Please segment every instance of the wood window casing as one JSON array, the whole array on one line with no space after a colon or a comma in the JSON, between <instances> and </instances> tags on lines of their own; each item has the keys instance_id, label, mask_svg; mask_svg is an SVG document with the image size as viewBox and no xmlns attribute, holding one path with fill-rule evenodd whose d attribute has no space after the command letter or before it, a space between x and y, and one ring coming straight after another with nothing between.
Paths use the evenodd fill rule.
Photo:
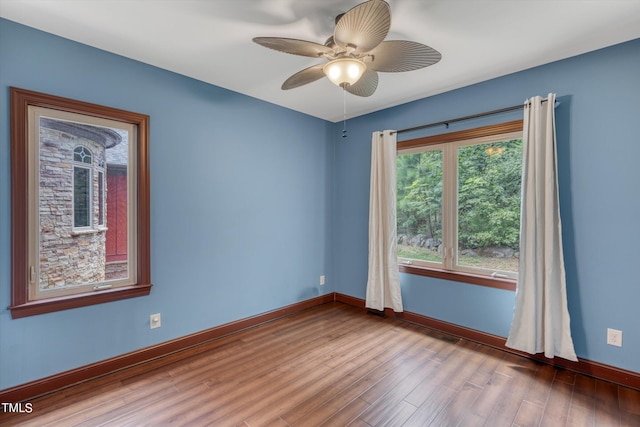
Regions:
<instances>
[{"instance_id":1,"label":"wood window casing","mask_svg":"<svg viewBox=\"0 0 640 427\"><path fill-rule=\"evenodd\" d=\"M465 130L407 140L397 142L397 149L398 151L427 146L477 138L487 137L514 132L522 131L523 127L523 119ZM410 265L399 263L399 271L405 273L484 286L507 290L516 290L516 279L493 277L455 270L450 270L419 265Z\"/></svg>"},{"instance_id":2,"label":"wood window casing","mask_svg":"<svg viewBox=\"0 0 640 427\"><path fill-rule=\"evenodd\" d=\"M10 91L11 129L10 133L11 163L11 303L9 309L13 318L18 318L107 302L149 294L152 285L150 275L150 214L148 154L149 117L146 115L12 87ZM30 235L28 219L29 203L29 183L31 171L29 167L28 142L29 128L29 110L31 106L47 108L127 123L136 127L138 140L135 165L137 196L135 202L137 211L136 224L137 251L135 280L132 285L36 300L29 298L29 250L33 240Z\"/></svg>"}]
</instances>

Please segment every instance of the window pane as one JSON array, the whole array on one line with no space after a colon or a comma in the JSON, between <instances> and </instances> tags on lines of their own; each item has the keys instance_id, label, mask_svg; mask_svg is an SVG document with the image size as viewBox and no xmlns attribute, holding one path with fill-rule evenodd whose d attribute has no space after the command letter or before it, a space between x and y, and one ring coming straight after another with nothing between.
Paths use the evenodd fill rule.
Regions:
<instances>
[{"instance_id":1,"label":"window pane","mask_svg":"<svg viewBox=\"0 0 640 427\"><path fill-rule=\"evenodd\" d=\"M82 286L95 286L108 282L115 285L126 284L130 276L129 241L127 174L129 158L129 130L97 126L91 124L41 117L40 122L40 143L39 162L40 166L39 209L40 241L37 258L39 262L39 290L51 294L65 292L74 292ZM116 246L118 256L114 258L109 250Z\"/></svg>"},{"instance_id":2,"label":"window pane","mask_svg":"<svg viewBox=\"0 0 640 427\"><path fill-rule=\"evenodd\" d=\"M121 140L119 144L106 150L106 161L107 194L106 203L107 208L106 217L107 227L105 247L106 264L106 280L120 279L128 277L128 265L129 261L128 252L129 247L128 234L128 213L129 209L128 202L129 198L128 161L129 137L128 133L118 130Z\"/></svg>"},{"instance_id":3,"label":"window pane","mask_svg":"<svg viewBox=\"0 0 640 427\"><path fill-rule=\"evenodd\" d=\"M442 170L443 154L441 150L434 150L417 153L398 155L397 160L397 214L398 256L402 258L437 262L442 263Z\"/></svg>"},{"instance_id":4,"label":"window pane","mask_svg":"<svg viewBox=\"0 0 640 427\"><path fill-rule=\"evenodd\" d=\"M90 170L82 167L74 167L74 227L86 227L90 226Z\"/></svg>"},{"instance_id":5,"label":"window pane","mask_svg":"<svg viewBox=\"0 0 640 427\"><path fill-rule=\"evenodd\" d=\"M458 154L458 266L487 269L495 271L518 272L518 255L520 216L522 145L522 139L459 147Z\"/></svg>"},{"instance_id":6,"label":"window pane","mask_svg":"<svg viewBox=\"0 0 640 427\"><path fill-rule=\"evenodd\" d=\"M92 158L91 154L85 147L81 146L74 148L74 161L91 164L92 162Z\"/></svg>"}]
</instances>

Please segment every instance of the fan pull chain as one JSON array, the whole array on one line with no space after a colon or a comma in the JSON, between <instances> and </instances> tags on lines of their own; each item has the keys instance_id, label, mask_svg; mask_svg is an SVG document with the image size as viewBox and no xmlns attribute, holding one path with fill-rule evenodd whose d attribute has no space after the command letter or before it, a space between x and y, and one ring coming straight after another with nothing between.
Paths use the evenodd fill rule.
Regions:
<instances>
[{"instance_id":1,"label":"fan pull chain","mask_svg":"<svg viewBox=\"0 0 640 427\"><path fill-rule=\"evenodd\" d=\"M345 138L347 137L346 122L346 91L343 86L343 124L342 137Z\"/></svg>"}]
</instances>

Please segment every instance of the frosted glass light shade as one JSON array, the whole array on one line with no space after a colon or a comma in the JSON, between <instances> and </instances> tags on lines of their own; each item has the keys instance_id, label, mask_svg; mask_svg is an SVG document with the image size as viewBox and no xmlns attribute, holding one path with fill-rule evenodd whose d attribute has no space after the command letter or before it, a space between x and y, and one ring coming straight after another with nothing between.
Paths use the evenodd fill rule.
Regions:
<instances>
[{"instance_id":1,"label":"frosted glass light shade","mask_svg":"<svg viewBox=\"0 0 640 427\"><path fill-rule=\"evenodd\" d=\"M339 58L328 63L323 67L323 71L328 78L336 85L342 87L352 85L357 82L366 70L366 65L361 61L351 58Z\"/></svg>"}]
</instances>

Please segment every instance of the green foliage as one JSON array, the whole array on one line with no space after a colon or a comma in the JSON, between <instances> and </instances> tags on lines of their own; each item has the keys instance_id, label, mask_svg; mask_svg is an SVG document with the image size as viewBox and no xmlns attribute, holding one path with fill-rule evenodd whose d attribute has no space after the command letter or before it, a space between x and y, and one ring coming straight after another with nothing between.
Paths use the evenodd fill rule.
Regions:
<instances>
[{"instance_id":1,"label":"green foliage","mask_svg":"<svg viewBox=\"0 0 640 427\"><path fill-rule=\"evenodd\" d=\"M519 241L519 221L520 217L522 141L521 139L461 147L458 151L458 245L463 248L474 248L492 246L506 246L517 250ZM398 234L423 234L435 238L442 238L442 152L438 150L397 156L397 200Z\"/></svg>"},{"instance_id":2,"label":"green foliage","mask_svg":"<svg viewBox=\"0 0 640 427\"><path fill-rule=\"evenodd\" d=\"M430 151L421 153L398 156L397 167L397 207L399 231L408 234L423 234L435 238L442 238L442 151Z\"/></svg>"}]
</instances>

